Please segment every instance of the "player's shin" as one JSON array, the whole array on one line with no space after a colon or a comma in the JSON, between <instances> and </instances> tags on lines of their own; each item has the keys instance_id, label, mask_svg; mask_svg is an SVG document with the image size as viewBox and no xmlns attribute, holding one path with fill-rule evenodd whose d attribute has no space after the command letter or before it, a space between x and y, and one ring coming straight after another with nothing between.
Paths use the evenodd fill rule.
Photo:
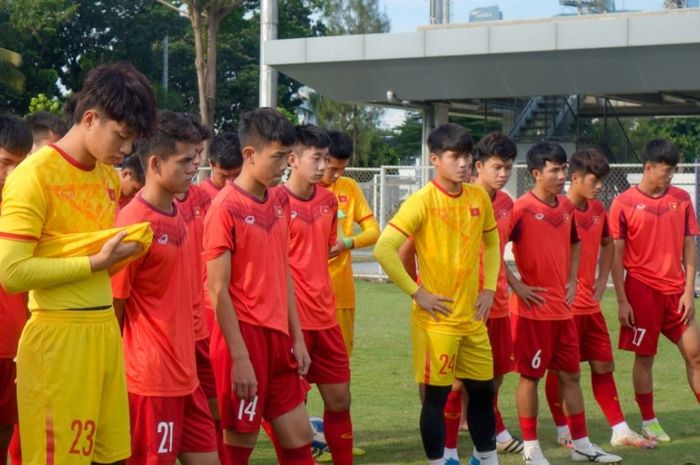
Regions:
<instances>
[{"instance_id":1,"label":"player's shin","mask_svg":"<svg viewBox=\"0 0 700 465\"><path fill-rule=\"evenodd\" d=\"M443 458L445 443L445 433L444 408L451 390L451 386L441 386L425 385L425 400L421 411L420 420L420 429L424 450L429 460L438 460Z\"/></svg>"},{"instance_id":2,"label":"player's shin","mask_svg":"<svg viewBox=\"0 0 700 465\"><path fill-rule=\"evenodd\" d=\"M463 380L469 399L469 403L467 411L467 419L469 426L469 430L475 447L478 452L488 452L496 450L496 446L495 415L493 407L493 400L495 392L493 381Z\"/></svg>"}]
</instances>

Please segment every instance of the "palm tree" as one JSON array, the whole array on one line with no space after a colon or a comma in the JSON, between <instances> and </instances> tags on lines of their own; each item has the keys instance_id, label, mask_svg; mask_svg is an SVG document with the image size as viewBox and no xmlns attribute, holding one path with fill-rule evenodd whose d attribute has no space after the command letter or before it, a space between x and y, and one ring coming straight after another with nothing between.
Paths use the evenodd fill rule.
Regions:
<instances>
[{"instance_id":1,"label":"palm tree","mask_svg":"<svg viewBox=\"0 0 700 465\"><path fill-rule=\"evenodd\" d=\"M21 55L8 49L0 48L0 85L4 85L18 92L24 90L25 78L18 68L21 66L22 60Z\"/></svg>"}]
</instances>

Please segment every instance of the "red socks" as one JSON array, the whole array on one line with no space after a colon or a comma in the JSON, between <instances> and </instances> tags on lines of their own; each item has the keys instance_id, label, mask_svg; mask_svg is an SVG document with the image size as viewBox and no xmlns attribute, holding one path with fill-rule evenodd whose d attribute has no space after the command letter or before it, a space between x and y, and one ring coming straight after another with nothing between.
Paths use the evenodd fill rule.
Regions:
<instances>
[{"instance_id":1,"label":"red socks","mask_svg":"<svg viewBox=\"0 0 700 465\"><path fill-rule=\"evenodd\" d=\"M656 417L653 404L653 393L635 393L635 399L639 407L641 415L643 421L647 421L652 420Z\"/></svg>"},{"instance_id":2,"label":"red socks","mask_svg":"<svg viewBox=\"0 0 700 465\"><path fill-rule=\"evenodd\" d=\"M496 391L494 395L493 402L495 416L496 428L496 435L506 430L506 426L505 425L500 411L498 407L498 391Z\"/></svg>"},{"instance_id":3,"label":"red socks","mask_svg":"<svg viewBox=\"0 0 700 465\"><path fill-rule=\"evenodd\" d=\"M616 425L624 421L624 417L619 400L615 382L612 373L608 373L600 374L592 373L592 388L595 398L602 410L610 426Z\"/></svg>"},{"instance_id":4,"label":"red socks","mask_svg":"<svg viewBox=\"0 0 700 465\"><path fill-rule=\"evenodd\" d=\"M221 465L248 465L250 457L253 451L253 448L235 446L224 444L224 456L225 462Z\"/></svg>"},{"instance_id":5,"label":"red socks","mask_svg":"<svg viewBox=\"0 0 700 465\"><path fill-rule=\"evenodd\" d=\"M4 447L0 447L0 464L4 464L3 465L7 463L8 453L8 448Z\"/></svg>"},{"instance_id":6,"label":"red socks","mask_svg":"<svg viewBox=\"0 0 700 465\"><path fill-rule=\"evenodd\" d=\"M567 421L563 411L562 402L560 397L558 376L555 372L547 371L545 390L547 401L551 414L556 426L563 426L567 424Z\"/></svg>"},{"instance_id":7,"label":"red socks","mask_svg":"<svg viewBox=\"0 0 700 465\"><path fill-rule=\"evenodd\" d=\"M298 448L290 449L281 449L281 455L279 458L279 465L315 465L311 452L311 444L307 444ZM324 433L326 426L324 423Z\"/></svg>"},{"instance_id":8,"label":"red socks","mask_svg":"<svg viewBox=\"0 0 700 465\"><path fill-rule=\"evenodd\" d=\"M339 412L335 412L324 410L324 432L325 438L330 450L334 465L353 465L353 460L352 452L353 446L353 431L350 413L348 410Z\"/></svg>"},{"instance_id":9,"label":"red socks","mask_svg":"<svg viewBox=\"0 0 700 465\"><path fill-rule=\"evenodd\" d=\"M537 417L524 417L520 416L519 419L523 440L528 441L532 441L537 440Z\"/></svg>"},{"instance_id":10,"label":"red socks","mask_svg":"<svg viewBox=\"0 0 700 465\"><path fill-rule=\"evenodd\" d=\"M586 421L584 411L576 414L566 417L567 422L571 435L572 440L576 440L581 439L588 436L587 432Z\"/></svg>"},{"instance_id":11,"label":"red socks","mask_svg":"<svg viewBox=\"0 0 700 465\"><path fill-rule=\"evenodd\" d=\"M15 423L14 428L14 433L11 440L9 447L9 453L11 460L12 465L22 465L22 460L20 438L19 425ZM2 462L3 464L6 462Z\"/></svg>"},{"instance_id":12,"label":"red socks","mask_svg":"<svg viewBox=\"0 0 700 465\"><path fill-rule=\"evenodd\" d=\"M698 402L699 404L700 402L700 393L695 393L695 396Z\"/></svg>"},{"instance_id":13,"label":"red socks","mask_svg":"<svg viewBox=\"0 0 700 465\"><path fill-rule=\"evenodd\" d=\"M453 391L450 392L444 410L445 432L445 447L448 448L453 449L457 448L459 431L462 409L462 390Z\"/></svg>"}]
</instances>

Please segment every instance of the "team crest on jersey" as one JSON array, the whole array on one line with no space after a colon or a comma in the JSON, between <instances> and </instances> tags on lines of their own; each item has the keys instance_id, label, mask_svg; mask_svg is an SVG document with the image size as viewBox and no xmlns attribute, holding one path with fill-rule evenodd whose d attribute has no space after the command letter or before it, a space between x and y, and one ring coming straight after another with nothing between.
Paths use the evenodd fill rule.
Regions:
<instances>
[{"instance_id":1,"label":"team crest on jersey","mask_svg":"<svg viewBox=\"0 0 700 465\"><path fill-rule=\"evenodd\" d=\"M671 210L676 210L678 207L678 203L676 202L670 202L668 205Z\"/></svg>"},{"instance_id":2,"label":"team crest on jersey","mask_svg":"<svg viewBox=\"0 0 700 465\"><path fill-rule=\"evenodd\" d=\"M647 206L643 203L640 203L636 205L636 209L641 210L645 209L646 207Z\"/></svg>"},{"instance_id":3,"label":"team crest on jersey","mask_svg":"<svg viewBox=\"0 0 700 465\"><path fill-rule=\"evenodd\" d=\"M290 215L292 219L296 218L298 214L297 211L292 210L290 214Z\"/></svg>"},{"instance_id":4,"label":"team crest on jersey","mask_svg":"<svg viewBox=\"0 0 700 465\"><path fill-rule=\"evenodd\" d=\"M570 214L564 212L563 217L565 223L569 223L571 219L571 218Z\"/></svg>"},{"instance_id":5,"label":"team crest on jersey","mask_svg":"<svg viewBox=\"0 0 700 465\"><path fill-rule=\"evenodd\" d=\"M284 212L282 206L278 205L276 205L274 206L275 216L279 218L280 218L284 216Z\"/></svg>"},{"instance_id":6,"label":"team crest on jersey","mask_svg":"<svg viewBox=\"0 0 700 465\"><path fill-rule=\"evenodd\" d=\"M253 225L251 224L255 224L256 221L254 216L250 215L246 217L244 221L248 224Z\"/></svg>"},{"instance_id":7,"label":"team crest on jersey","mask_svg":"<svg viewBox=\"0 0 700 465\"><path fill-rule=\"evenodd\" d=\"M348 197L345 195L339 195L338 197L338 201L341 202L346 202L348 201Z\"/></svg>"},{"instance_id":8,"label":"team crest on jersey","mask_svg":"<svg viewBox=\"0 0 700 465\"><path fill-rule=\"evenodd\" d=\"M496 215L498 217L504 218L508 216L508 210L499 210Z\"/></svg>"},{"instance_id":9,"label":"team crest on jersey","mask_svg":"<svg viewBox=\"0 0 700 465\"><path fill-rule=\"evenodd\" d=\"M480 209L478 208L470 208L471 216L480 216Z\"/></svg>"},{"instance_id":10,"label":"team crest on jersey","mask_svg":"<svg viewBox=\"0 0 700 465\"><path fill-rule=\"evenodd\" d=\"M534 218L539 221L543 220L545 215L542 213L538 213L534 215Z\"/></svg>"},{"instance_id":11,"label":"team crest on jersey","mask_svg":"<svg viewBox=\"0 0 700 465\"><path fill-rule=\"evenodd\" d=\"M594 224L598 224L600 220L599 216L595 215L597 216L592 216L593 225Z\"/></svg>"},{"instance_id":12,"label":"team crest on jersey","mask_svg":"<svg viewBox=\"0 0 700 465\"><path fill-rule=\"evenodd\" d=\"M167 245L169 242L169 238L167 234L163 234L158 238L157 242L162 245Z\"/></svg>"},{"instance_id":13,"label":"team crest on jersey","mask_svg":"<svg viewBox=\"0 0 700 465\"><path fill-rule=\"evenodd\" d=\"M196 217L200 217L201 215L201 211L199 207L194 207L194 214Z\"/></svg>"},{"instance_id":14,"label":"team crest on jersey","mask_svg":"<svg viewBox=\"0 0 700 465\"><path fill-rule=\"evenodd\" d=\"M329 207L324 205L325 206L320 206L320 210L321 214L325 215L329 213Z\"/></svg>"},{"instance_id":15,"label":"team crest on jersey","mask_svg":"<svg viewBox=\"0 0 700 465\"><path fill-rule=\"evenodd\" d=\"M112 201L116 201L116 195L114 189L108 188L107 191L109 198Z\"/></svg>"}]
</instances>

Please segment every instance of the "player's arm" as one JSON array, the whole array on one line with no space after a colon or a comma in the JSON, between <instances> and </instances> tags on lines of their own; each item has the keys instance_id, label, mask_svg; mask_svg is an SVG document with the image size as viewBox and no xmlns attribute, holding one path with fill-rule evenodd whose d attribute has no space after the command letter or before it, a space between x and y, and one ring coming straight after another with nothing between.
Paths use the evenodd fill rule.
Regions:
<instances>
[{"instance_id":1,"label":"player's arm","mask_svg":"<svg viewBox=\"0 0 700 465\"><path fill-rule=\"evenodd\" d=\"M298 315L294 290L294 284L289 267L287 269L288 305L288 319L290 335L293 343L294 352L294 356L298 364L298 371L300 375L307 375L311 361L305 342L301 326Z\"/></svg>"},{"instance_id":2,"label":"player's arm","mask_svg":"<svg viewBox=\"0 0 700 465\"><path fill-rule=\"evenodd\" d=\"M113 303L114 312L120 327L123 331L123 321L125 309L126 299L114 298Z\"/></svg>"},{"instance_id":3,"label":"player's arm","mask_svg":"<svg viewBox=\"0 0 700 465\"><path fill-rule=\"evenodd\" d=\"M628 301L625 290L624 283L624 272L625 240L621 239L614 239L614 246L613 262L611 270L611 274L613 281L618 303L618 316L622 326L633 327L635 323L631 306Z\"/></svg>"},{"instance_id":4,"label":"player's arm","mask_svg":"<svg viewBox=\"0 0 700 465\"><path fill-rule=\"evenodd\" d=\"M416 255L415 242L413 238L409 237L400 247L398 252L401 260L403 264L404 268L411 278L416 282L418 281L418 277L416 259Z\"/></svg>"},{"instance_id":5,"label":"player's arm","mask_svg":"<svg viewBox=\"0 0 700 465\"><path fill-rule=\"evenodd\" d=\"M567 284L567 291L566 300L568 305L572 304L574 300L577 288L578 270L580 261L581 249L581 242L578 236L575 222L573 222L571 226L571 235L570 239L571 243L570 248L570 266Z\"/></svg>"},{"instance_id":6,"label":"player's arm","mask_svg":"<svg viewBox=\"0 0 700 465\"><path fill-rule=\"evenodd\" d=\"M359 224L361 228L361 232L353 236L338 240L336 244L331 250L331 258L345 250L368 247L376 243L380 235L380 228L374 216L362 191L356 184L353 195L357 204L354 221Z\"/></svg>"},{"instance_id":7,"label":"player's arm","mask_svg":"<svg viewBox=\"0 0 700 465\"><path fill-rule=\"evenodd\" d=\"M233 363L232 374L232 389L240 399L251 400L257 395L258 384L248 351L240 331L240 327L228 289L231 277L231 251L226 251L217 257L207 261L207 287L218 324L227 343Z\"/></svg>"},{"instance_id":8,"label":"player's arm","mask_svg":"<svg viewBox=\"0 0 700 465\"><path fill-rule=\"evenodd\" d=\"M598 276L594 284L594 299L597 301L601 301L606 290L608 280L614 257L614 245L611 237L602 237L599 255Z\"/></svg>"},{"instance_id":9,"label":"player's arm","mask_svg":"<svg viewBox=\"0 0 700 465\"><path fill-rule=\"evenodd\" d=\"M501 264L500 245L498 230L495 225L492 229L483 232L482 238L483 244L483 258L484 280L483 286L477 297L475 305L476 311L474 320L486 320L491 309L496 288Z\"/></svg>"},{"instance_id":10,"label":"player's arm","mask_svg":"<svg viewBox=\"0 0 700 465\"><path fill-rule=\"evenodd\" d=\"M678 312L682 313L684 322L688 323L693 320L695 312L694 302L695 294L696 253L696 245L694 236L686 236L684 240L683 259L683 265L686 277L685 290L679 302Z\"/></svg>"}]
</instances>

